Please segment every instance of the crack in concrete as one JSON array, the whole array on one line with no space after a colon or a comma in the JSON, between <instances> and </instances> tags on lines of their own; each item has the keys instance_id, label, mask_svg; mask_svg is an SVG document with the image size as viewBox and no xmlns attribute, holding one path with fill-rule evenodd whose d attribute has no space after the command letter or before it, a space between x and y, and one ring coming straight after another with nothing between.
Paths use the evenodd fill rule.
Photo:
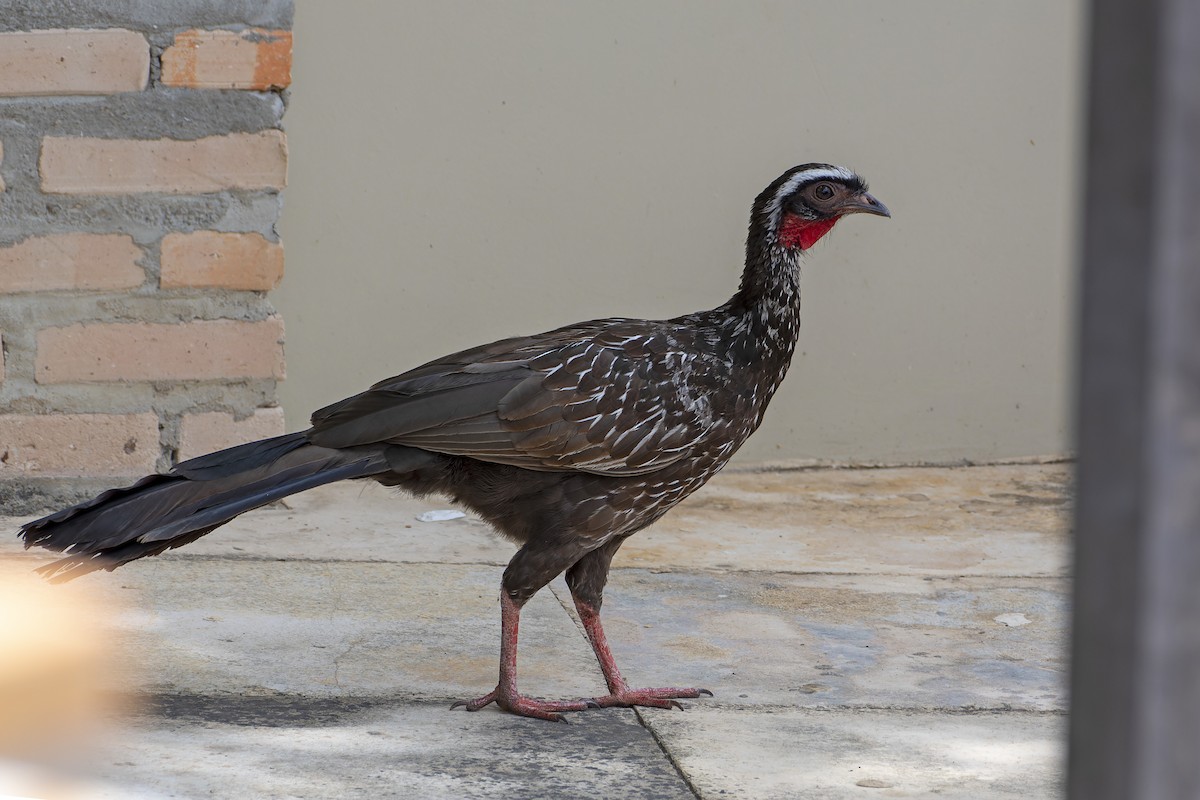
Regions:
<instances>
[{"instance_id":1,"label":"crack in concrete","mask_svg":"<svg viewBox=\"0 0 1200 800\"><path fill-rule=\"evenodd\" d=\"M640 724L649 734L663 756L672 767L686 787L697 800L702 800L702 796L698 788L686 773L680 763L674 756L656 730L650 723L646 714L641 710L635 707L633 710Z\"/></svg>"},{"instance_id":2,"label":"crack in concrete","mask_svg":"<svg viewBox=\"0 0 1200 800\"><path fill-rule=\"evenodd\" d=\"M697 800L701 800L700 792L684 771L680 763L673 755L655 730L649 723L645 715L636 706L631 709L639 723L649 734L663 757L672 768L689 791ZM555 586L549 585L549 589L562 608L566 612L585 641L588 641L586 633L573 608L573 600L569 605ZM599 671L598 664L596 668Z\"/></svg>"},{"instance_id":3,"label":"crack in concrete","mask_svg":"<svg viewBox=\"0 0 1200 800\"><path fill-rule=\"evenodd\" d=\"M343 605L343 595L339 588L332 572L331 562L324 562L324 570L326 582L325 593L329 600L329 612L328 617L331 625L333 624L336 616ZM361 635L352 639L345 650L332 658L333 670L332 680L335 687L342 688L340 681L340 673L341 661L348 656L363 643L366 637Z\"/></svg>"},{"instance_id":4,"label":"crack in concrete","mask_svg":"<svg viewBox=\"0 0 1200 800\"><path fill-rule=\"evenodd\" d=\"M364 637L360 636L352 640L347 648L341 653L333 657L333 680L334 686L341 688L340 675L341 660L347 657L363 643Z\"/></svg>"}]
</instances>

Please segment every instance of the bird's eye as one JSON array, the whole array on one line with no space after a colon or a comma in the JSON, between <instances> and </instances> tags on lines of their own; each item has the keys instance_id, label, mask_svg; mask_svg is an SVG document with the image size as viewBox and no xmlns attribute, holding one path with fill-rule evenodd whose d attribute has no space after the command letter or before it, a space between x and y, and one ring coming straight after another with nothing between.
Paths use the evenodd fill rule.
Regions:
<instances>
[{"instance_id":1,"label":"bird's eye","mask_svg":"<svg viewBox=\"0 0 1200 800\"><path fill-rule=\"evenodd\" d=\"M816 199L823 200L831 200L835 194L835 191L831 183L823 182L816 185L813 190L813 194Z\"/></svg>"}]
</instances>

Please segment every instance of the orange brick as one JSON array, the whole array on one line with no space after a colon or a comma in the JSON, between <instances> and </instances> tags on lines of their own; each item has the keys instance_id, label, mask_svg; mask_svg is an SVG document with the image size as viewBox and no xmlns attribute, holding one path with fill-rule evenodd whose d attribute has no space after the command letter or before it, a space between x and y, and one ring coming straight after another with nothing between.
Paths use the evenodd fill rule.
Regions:
<instances>
[{"instance_id":1,"label":"orange brick","mask_svg":"<svg viewBox=\"0 0 1200 800\"><path fill-rule=\"evenodd\" d=\"M285 430L284 414L280 407L256 409L251 416L237 421L230 413L210 412L185 415L182 419L180 435L179 460L185 460L244 443L283 434Z\"/></svg>"},{"instance_id":2,"label":"orange brick","mask_svg":"<svg viewBox=\"0 0 1200 800\"><path fill-rule=\"evenodd\" d=\"M96 290L132 288L142 284L146 273L135 263L143 254L129 235L72 233L39 237L30 237L12 246L0 248L0 293L12 293L61 290Z\"/></svg>"},{"instance_id":3,"label":"orange brick","mask_svg":"<svg viewBox=\"0 0 1200 800\"><path fill-rule=\"evenodd\" d=\"M146 140L47 137L43 139L39 165L43 191L50 193L117 194L148 192L185 193L215 192L227 189L282 189L286 184L287 147L283 131L273 129L254 133L238 133L186 141L168 139Z\"/></svg>"},{"instance_id":4,"label":"orange brick","mask_svg":"<svg viewBox=\"0 0 1200 800\"><path fill-rule=\"evenodd\" d=\"M283 321L276 316L258 322L226 320L202 321L179 324L124 323L96 323L44 329L37 333L36 378L39 383L181 380L229 380L243 378L284 378Z\"/></svg>"},{"instance_id":5,"label":"orange brick","mask_svg":"<svg viewBox=\"0 0 1200 800\"><path fill-rule=\"evenodd\" d=\"M0 480L23 477L104 476L134 476L154 471L159 453L158 417L153 413L134 414L62 414L32 415L0 414Z\"/></svg>"},{"instance_id":6,"label":"orange brick","mask_svg":"<svg viewBox=\"0 0 1200 800\"><path fill-rule=\"evenodd\" d=\"M271 242L258 233L223 233L211 231L200 231L192 233L171 233L163 238L161 260L161 286L166 289L177 288L212 287L240 290L267 291L277 286L283 275L283 249L281 244Z\"/></svg>"},{"instance_id":7,"label":"orange brick","mask_svg":"<svg viewBox=\"0 0 1200 800\"><path fill-rule=\"evenodd\" d=\"M162 56L162 83L167 86L199 88L262 90L287 87L291 81L292 36L291 31L252 29L240 31L212 30L191 30L176 35L174 43L165 49Z\"/></svg>"},{"instance_id":8,"label":"orange brick","mask_svg":"<svg viewBox=\"0 0 1200 800\"><path fill-rule=\"evenodd\" d=\"M149 81L150 47L144 36L133 31L111 28L91 30L48 30L0 33L0 96L43 95L90 95L143 90Z\"/></svg>"}]
</instances>

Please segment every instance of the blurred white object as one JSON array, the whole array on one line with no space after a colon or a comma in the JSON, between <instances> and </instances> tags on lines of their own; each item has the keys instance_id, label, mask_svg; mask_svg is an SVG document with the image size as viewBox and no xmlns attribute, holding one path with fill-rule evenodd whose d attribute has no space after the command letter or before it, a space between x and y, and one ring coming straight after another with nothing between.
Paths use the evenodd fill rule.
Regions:
<instances>
[{"instance_id":1,"label":"blurred white object","mask_svg":"<svg viewBox=\"0 0 1200 800\"><path fill-rule=\"evenodd\" d=\"M86 777L77 772L91 743L101 741L103 719L114 710L113 694L104 692L103 680L116 666L108 640L107 616L120 610L84 585L50 585L33 573L34 559L0 560L0 688L0 797L32 797L60 800L98 796Z\"/></svg>"}]
</instances>

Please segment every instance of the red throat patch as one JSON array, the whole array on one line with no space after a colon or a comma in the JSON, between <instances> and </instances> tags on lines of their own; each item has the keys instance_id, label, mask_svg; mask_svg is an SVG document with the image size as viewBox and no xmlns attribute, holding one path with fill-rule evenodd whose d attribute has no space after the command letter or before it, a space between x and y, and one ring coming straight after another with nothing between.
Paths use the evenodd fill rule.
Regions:
<instances>
[{"instance_id":1,"label":"red throat patch","mask_svg":"<svg viewBox=\"0 0 1200 800\"><path fill-rule=\"evenodd\" d=\"M785 248L792 249L798 247L802 250L806 250L822 238L836 223L840 217L835 217L823 220L809 220L789 212L785 212L781 222L778 237L780 245Z\"/></svg>"}]
</instances>

